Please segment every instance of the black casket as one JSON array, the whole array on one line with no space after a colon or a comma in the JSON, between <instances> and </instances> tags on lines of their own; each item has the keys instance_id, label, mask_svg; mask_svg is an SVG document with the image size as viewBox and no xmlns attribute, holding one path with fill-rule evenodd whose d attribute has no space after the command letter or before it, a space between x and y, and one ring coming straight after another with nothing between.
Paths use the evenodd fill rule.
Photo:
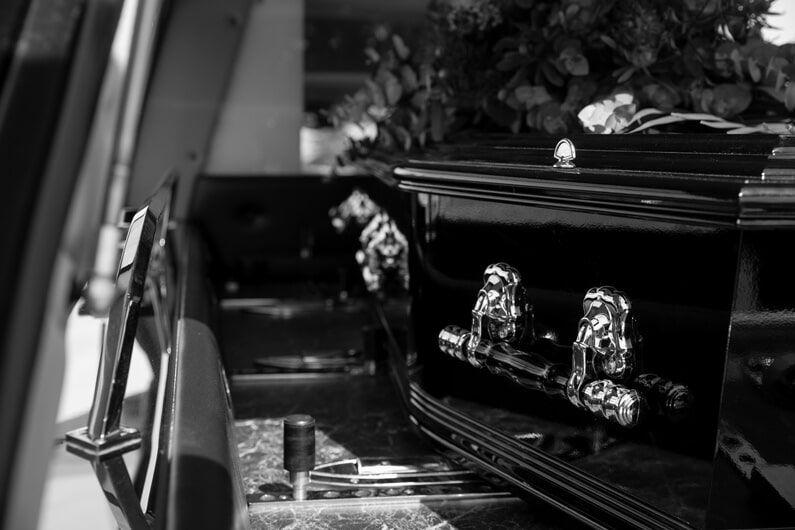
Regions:
<instances>
[{"instance_id":1,"label":"black casket","mask_svg":"<svg viewBox=\"0 0 795 530\"><path fill-rule=\"evenodd\" d=\"M391 173L411 203L410 252L411 326L404 357L396 358L398 382L413 422L430 438L496 476L598 527L696 528L789 527L795 523L795 289L788 248L795 243L795 137L711 135L648 135L644 136L582 136L564 140L521 136L471 138L397 164Z\"/></svg>"}]
</instances>

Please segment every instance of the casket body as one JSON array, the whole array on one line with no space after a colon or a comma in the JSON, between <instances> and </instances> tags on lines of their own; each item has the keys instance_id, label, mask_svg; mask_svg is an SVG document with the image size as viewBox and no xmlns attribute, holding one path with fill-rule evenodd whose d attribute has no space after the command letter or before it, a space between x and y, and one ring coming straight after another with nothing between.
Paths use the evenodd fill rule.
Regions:
<instances>
[{"instance_id":1,"label":"casket body","mask_svg":"<svg viewBox=\"0 0 795 530\"><path fill-rule=\"evenodd\" d=\"M571 137L577 157L558 168L553 154L558 139L509 137L469 139L399 165L393 170L400 189L410 194L412 206L411 251L412 330L407 357L420 376L408 391L411 413L426 434L498 476L592 524L614 527L774 527L795 525L795 411L795 355L795 286L788 251L795 243L795 138L774 136L653 135L618 137ZM692 399L682 414L649 413L641 425L627 428L573 404L560 389L511 374L476 366L439 351L439 332L451 324L470 331L473 308L489 264L505 263L520 273L532 314L535 341L525 338L512 344L521 353L536 349L552 364L572 368L572 345L577 339L587 290L610 285L626 294L636 326L634 374L654 374L685 388Z\"/></svg>"}]
</instances>

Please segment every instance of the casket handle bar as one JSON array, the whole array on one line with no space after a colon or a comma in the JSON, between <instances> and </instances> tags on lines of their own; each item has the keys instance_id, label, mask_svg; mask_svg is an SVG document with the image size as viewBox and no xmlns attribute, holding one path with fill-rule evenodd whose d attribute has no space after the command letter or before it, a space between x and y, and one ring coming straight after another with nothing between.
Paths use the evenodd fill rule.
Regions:
<instances>
[{"instance_id":1,"label":"casket handle bar","mask_svg":"<svg viewBox=\"0 0 795 530\"><path fill-rule=\"evenodd\" d=\"M355 258L360 268L365 286L369 292L382 297L386 292L407 290L409 285L408 258L408 241L391 216L360 189L354 189L350 196L337 206L328 210L332 225L340 234L353 224L360 230L359 240L360 249L356 251Z\"/></svg>"},{"instance_id":2,"label":"casket handle bar","mask_svg":"<svg viewBox=\"0 0 795 530\"><path fill-rule=\"evenodd\" d=\"M628 297L622 292L612 287L593 288L586 293L583 303L583 313L575 340L571 346L571 363L555 359L554 349L560 352L562 346L546 344L546 350L553 350L552 356L528 350L527 345L534 350L543 350L534 330L533 311L518 270L504 263L497 263L486 268L483 287L479 292L473 309L471 331L455 326L447 326L439 333L438 344L442 352L476 367L507 378L526 388L568 400L571 404L624 427L636 427L650 411L672 419L679 419L686 414L692 403L692 396L687 387L654 374L637 374L636 348L640 341Z\"/></svg>"}]
</instances>

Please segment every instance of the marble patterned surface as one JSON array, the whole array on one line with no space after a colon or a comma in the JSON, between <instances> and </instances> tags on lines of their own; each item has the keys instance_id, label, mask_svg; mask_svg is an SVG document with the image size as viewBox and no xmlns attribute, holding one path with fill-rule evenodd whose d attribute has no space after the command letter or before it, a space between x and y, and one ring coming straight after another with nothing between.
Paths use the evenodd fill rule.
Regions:
<instances>
[{"instance_id":1,"label":"marble patterned surface","mask_svg":"<svg viewBox=\"0 0 795 530\"><path fill-rule=\"evenodd\" d=\"M295 413L311 414L316 420L316 462L320 464L353 457L406 458L442 458L434 449L418 436L405 417L389 380L383 375L373 376L354 376L261 383L236 383L232 388L237 421L235 427L245 489L249 501L252 528L386 529L453 528L519 528L542 529L571 528L574 523L542 505L532 505L511 496L478 500L424 500L371 498L367 499L319 499L310 492L310 501L293 502L287 475L282 466L282 417ZM483 483L464 487L463 491L486 491L494 489Z\"/></svg>"},{"instance_id":2,"label":"marble patterned surface","mask_svg":"<svg viewBox=\"0 0 795 530\"><path fill-rule=\"evenodd\" d=\"M404 504L369 504L338 506L320 506L316 505L296 506L280 510L253 511L250 516L253 528L303 529L308 528L323 530L341 529L362 530L416 530L435 529L444 530L491 529L495 530L510 529L531 529L544 530L565 527L551 524L547 512L541 518L530 505L517 498L468 501L450 501Z\"/></svg>"},{"instance_id":3,"label":"marble patterned surface","mask_svg":"<svg viewBox=\"0 0 795 530\"><path fill-rule=\"evenodd\" d=\"M287 486L287 478L282 467L283 446L282 418L290 414L299 413L312 415L316 421L316 465L354 457L386 457L395 458L415 456L419 457L436 455L435 451L418 437L403 415L389 381L383 377L357 376L317 379L304 379L267 384L233 385L233 399L236 411L236 434L247 495L277 491Z\"/></svg>"}]
</instances>

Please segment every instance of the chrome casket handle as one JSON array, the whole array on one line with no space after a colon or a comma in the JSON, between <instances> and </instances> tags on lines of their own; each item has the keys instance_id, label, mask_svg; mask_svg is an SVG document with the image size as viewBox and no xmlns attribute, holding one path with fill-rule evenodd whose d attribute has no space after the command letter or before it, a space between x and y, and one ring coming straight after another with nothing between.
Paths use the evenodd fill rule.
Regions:
<instances>
[{"instance_id":1,"label":"chrome casket handle","mask_svg":"<svg viewBox=\"0 0 795 530\"><path fill-rule=\"evenodd\" d=\"M573 405L624 427L636 427L651 412L676 420L688 412L693 398L687 387L654 374L637 374L636 345L640 342L628 297L621 291L608 286L591 289L586 293L583 303L584 315L580 321L576 338L571 347L571 362L554 361L540 350L558 350L552 357L558 358L565 347L538 338L534 330L533 311L518 270L504 263L497 263L486 268L483 287L479 291L472 313L472 328L468 330L454 325L445 327L438 336L438 345L441 352L477 367L507 378L526 388L567 400Z\"/></svg>"},{"instance_id":2,"label":"chrome casket handle","mask_svg":"<svg viewBox=\"0 0 795 530\"><path fill-rule=\"evenodd\" d=\"M359 237L360 249L356 251L355 258L360 268L363 280L368 291L377 295L382 295L389 289L407 290L409 285L408 258L408 241L391 216L365 193L358 189L354 189L350 196L337 206L328 210L332 225L340 234L352 225L356 225L361 232Z\"/></svg>"},{"instance_id":3,"label":"chrome casket handle","mask_svg":"<svg viewBox=\"0 0 795 530\"><path fill-rule=\"evenodd\" d=\"M484 368L493 374L503 376L528 389L542 392L547 395L572 400L569 393L569 384L572 374L572 369L564 364L552 362L541 355L516 349L504 342L494 343L487 340L481 340L472 354L465 351L466 345L472 338L472 333L457 326L447 326L440 332L438 340L440 351L462 360L468 360L472 357ZM608 380L596 380L580 385L574 395L577 405L588 410L597 415L625 427L633 427L640 423L647 408L643 397L635 390Z\"/></svg>"}]
</instances>

